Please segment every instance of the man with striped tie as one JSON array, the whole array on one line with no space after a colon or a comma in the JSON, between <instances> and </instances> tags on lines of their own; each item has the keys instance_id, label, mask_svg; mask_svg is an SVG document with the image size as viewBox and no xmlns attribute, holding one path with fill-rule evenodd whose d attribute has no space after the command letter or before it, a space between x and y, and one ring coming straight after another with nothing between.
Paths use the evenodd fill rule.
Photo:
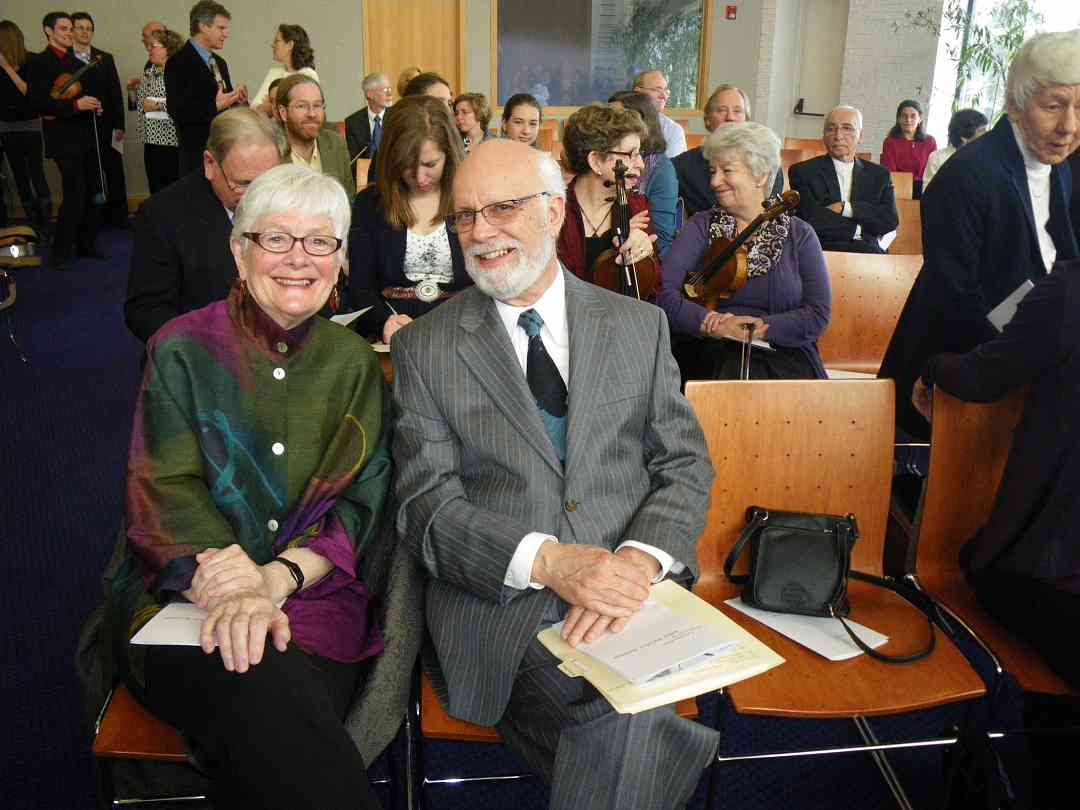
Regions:
<instances>
[{"instance_id":1,"label":"man with striped tie","mask_svg":"<svg viewBox=\"0 0 1080 810\"><path fill-rule=\"evenodd\" d=\"M247 104L247 86L233 89L226 61L214 52L223 48L230 31L231 15L224 6L212 0L200 0L192 7L189 16L191 38L166 63L165 80L168 111L175 123L180 144L180 176L201 169L211 121L217 114L238 104Z\"/></svg>"},{"instance_id":2,"label":"man with striped tie","mask_svg":"<svg viewBox=\"0 0 1080 810\"><path fill-rule=\"evenodd\" d=\"M681 393L662 310L580 281L561 267L554 250L565 212L565 185L552 158L515 141L492 140L478 146L457 170L450 224L458 234L474 286L398 332L392 345L398 418L395 436L399 533L428 571L427 621L439 665L432 678L449 714L474 723L496 725L506 744L551 785L551 808L657 809L684 806L718 747L717 732L678 717L671 706L631 715L618 714L584 679L566 677L535 635L547 625L565 619L564 636L572 645L620 630L647 599L650 585L669 575L690 582L697 574L696 540L703 529L712 472L701 428Z\"/></svg>"}]
</instances>

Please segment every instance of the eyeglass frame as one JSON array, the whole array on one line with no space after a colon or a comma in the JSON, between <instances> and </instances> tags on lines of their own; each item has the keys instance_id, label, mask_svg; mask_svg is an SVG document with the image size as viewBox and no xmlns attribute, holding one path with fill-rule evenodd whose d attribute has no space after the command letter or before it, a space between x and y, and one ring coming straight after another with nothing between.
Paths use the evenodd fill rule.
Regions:
<instances>
[{"instance_id":1,"label":"eyeglass frame","mask_svg":"<svg viewBox=\"0 0 1080 810\"><path fill-rule=\"evenodd\" d=\"M223 177L228 188L235 194L244 194L255 180L244 181L239 185L234 184L224 168L223 161L218 161L211 153L211 157Z\"/></svg>"},{"instance_id":2,"label":"eyeglass frame","mask_svg":"<svg viewBox=\"0 0 1080 810\"><path fill-rule=\"evenodd\" d=\"M300 101L296 102L292 102L286 107L289 109L294 109L302 114L306 114L309 112L316 112L320 111L325 114L327 106L324 100L320 105L314 105L305 101ZM304 105L307 109L306 110L300 105Z\"/></svg>"},{"instance_id":3,"label":"eyeglass frame","mask_svg":"<svg viewBox=\"0 0 1080 810\"><path fill-rule=\"evenodd\" d=\"M300 242L303 250L307 255L318 258L324 258L336 254L345 242L342 238L323 234L311 234L301 237L281 231L273 231L261 232L242 232L243 236L265 251L277 255L286 255L294 249L296 243ZM271 234L289 237L292 241L287 249L280 251L271 249L262 244L261 237ZM317 238L333 240L336 244L333 250L327 253L312 253L305 241L310 238Z\"/></svg>"},{"instance_id":4,"label":"eyeglass frame","mask_svg":"<svg viewBox=\"0 0 1080 810\"><path fill-rule=\"evenodd\" d=\"M635 152L627 152L616 150L605 150L605 154L610 155L614 155L626 158L629 162L639 159L644 162L645 156L639 148L635 156Z\"/></svg>"},{"instance_id":5,"label":"eyeglass frame","mask_svg":"<svg viewBox=\"0 0 1080 810\"><path fill-rule=\"evenodd\" d=\"M453 233L461 233L459 218L463 215L469 215L471 222L465 230L470 232L476 223L477 215L481 215L488 224L494 227L498 227L508 222L515 216L524 209L524 204L537 197L546 196L551 197L553 192L545 191L540 191L527 196L496 201L477 209L465 209L451 212L446 216L447 225ZM486 212L495 207L513 203L513 209L502 222L493 222Z\"/></svg>"}]
</instances>

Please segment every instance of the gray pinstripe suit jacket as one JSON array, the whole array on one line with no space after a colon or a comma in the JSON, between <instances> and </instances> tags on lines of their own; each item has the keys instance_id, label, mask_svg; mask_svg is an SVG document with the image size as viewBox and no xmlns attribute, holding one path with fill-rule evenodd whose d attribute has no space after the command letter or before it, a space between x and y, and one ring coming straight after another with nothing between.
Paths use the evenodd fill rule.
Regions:
<instances>
[{"instance_id":1,"label":"gray pinstripe suit jacket","mask_svg":"<svg viewBox=\"0 0 1080 810\"><path fill-rule=\"evenodd\" d=\"M696 541L704 527L712 470L701 428L679 389L678 370L670 352L668 327L661 309L608 292L565 273L570 350L567 458L564 472L545 431L533 398L492 299L472 287L396 334L392 345L397 413L394 453L397 464L398 532L429 572L427 621L444 679L449 713L470 722L492 725L503 715L520 661L555 594L549 590L518 591L503 586L506 570L520 540L531 531L550 533L564 543L590 544L612 549L628 538L664 549L697 576Z\"/></svg>"}]
</instances>

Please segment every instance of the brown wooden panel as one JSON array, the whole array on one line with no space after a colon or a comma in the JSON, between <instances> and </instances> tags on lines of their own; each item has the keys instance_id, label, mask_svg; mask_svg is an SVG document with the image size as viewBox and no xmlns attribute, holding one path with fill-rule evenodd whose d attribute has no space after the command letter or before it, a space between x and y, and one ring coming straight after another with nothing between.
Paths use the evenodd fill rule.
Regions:
<instances>
[{"instance_id":1,"label":"brown wooden panel","mask_svg":"<svg viewBox=\"0 0 1080 810\"><path fill-rule=\"evenodd\" d=\"M694 591L716 606L739 593L740 587L728 583L721 566L744 524L747 506L836 514L855 512L862 536L853 549L853 567L880 575L893 455L894 390L891 380L847 381L724 381L687 383L686 394L703 427L716 473L706 526L697 551L702 574ZM845 662L829 662L725 606L720 608L786 659L785 665L728 688L738 712L812 718L891 714L977 697L985 692L982 682L954 646L938 633L938 647L929 659L908 666L889 666L862 655ZM930 632L924 618L907 603L886 590L851 581L852 617L890 636L884 652L895 655L921 650Z\"/></svg>"},{"instance_id":2,"label":"brown wooden panel","mask_svg":"<svg viewBox=\"0 0 1080 810\"><path fill-rule=\"evenodd\" d=\"M701 146L707 136L707 133L692 133L688 132L686 136L687 146L688 149L692 149Z\"/></svg>"},{"instance_id":3,"label":"brown wooden panel","mask_svg":"<svg viewBox=\"0 0 1080 810\"><path fill-rule=\"evenodd\" d=\"M806 152L808 157L827 153L822 138L800 138L786 137L784 141L784 148Z\"/></svg>"},{"instance_id":4,"label":"brown wooden panel","mask_svg":"<svg viewBox=\"0 0 1080 810\"><path fill-rule=\"evenodd\" d=\"M136 701L125 686L121 685L116 688L92 746L93 755L100 757L179 762L187 762L187 749L178 732L172 727L157 718Z\"/></svg>"},{"instance_id":5,"label":"brown wooden panel","mask_svg":"<svg viewBox=\"0 0 1080 810\"><path fill-rule=\"evenodd\" d=\"M898 197L896 200L899 222L896 238L890 247L889 252L894 255L922 255L923 251L921 224L921 200L903 199Z\"/></svg>"},{"instance_id":6,"label":"brown wooden panel","mask_svg":"<svg viewBox=\"0 0 1080 810\"><path fill-rule=\"evenodd\" d=\"M497 743L501 739L495 728L476 725L454 718L445 711L436 694L428 676L424 674L421 680L421 731L424 738L470 742ZM697 719L698 709L695 699L689 699L678 702L677 712L686 719Z\"/></svg>"},{"instance_id":7,"label":"brown wooden panel","mask_svg":"<svg viewBox=\"0 0 1080 810\"><path fill-rule=\"evenodd\" d=\"M824 364L830 369L876 374L909 293L922 265L922 256L900 256L830 252L824 253L832 287L832 312L829 326L818 343Z\"/></svg>"},{"instance_id":8,"label":"brown wooden panel","mask_svg":"<svg viewBox=\"0 0 1080 810\"><path fill-rule=\"evenodd\" d=\"M437 72L449 81L454 94L469 90L464 85L466 75L464 38L465 0L416 0L403 4L395 0L363 0L363 32L364 73L381 72L387 74L394 83L403 69L411 65L419 66L422 70Z\"/></svg>"},{"instance_id":9,"label":"brown wooden panel","mask_svg":"<svg viewBox=\"0 0 1080 810\"><path fill-rule=\"evenodd\" d=\"M894 195L897 200L902 199L909 200L913 198L913 174L909 172L890 172L894 189Z\"/></svg>"},{"instance_id":10,"label":"brown wooden panel","mask_svg":"<svg viewBox=\"0 0 1080 810\"><path fill-rule=\"evenodd\" d=\"M372 159L368 158L358 158L355 162L355 178L357 191L363 190L369 183L369 177Z\"/></svg>"}]
</instances>

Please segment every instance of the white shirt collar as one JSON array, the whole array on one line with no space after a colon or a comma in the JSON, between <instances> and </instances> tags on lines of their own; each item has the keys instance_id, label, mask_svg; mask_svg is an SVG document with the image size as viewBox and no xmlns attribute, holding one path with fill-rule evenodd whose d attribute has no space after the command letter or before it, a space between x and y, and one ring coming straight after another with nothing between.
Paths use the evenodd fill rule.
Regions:
<instances>
[{"instance_id":1,"label":"white shirt collar","mask_svg":"<svg viewBox=\"0 0 1080 810\"><path fill-rule=\"evenodd\" d=\"M519 315L529 309L535 310L543 320L545 329L557 340L567 334L567 324L564 270L559 262L559 271L550 285L535 303L527 307L519 307L495 300L497 311L511 337L519 327L518 323Z\"/></svg>"},{"instance_id":2,"label":"white shirt collar","mask_svg":"<svg viewBox=\"0 0 1080 810\"><path fill-rule=\"evenodd\" d=\"M838 173L842 172L848 174L853 171L854 161L850 162L844 162L830 156L831 159Z\"/></svg>"},{"instance_id":3,"label":"white shirt collar","mask_svg":"<svg viewBox=\"0 0 1080 810\"><path fill-rule=\"evenodd\" d=\"M1030 151L1026 144L1022 131L1015 122L1010 120L1010 124L1025 165L1026 170L1029 176L1036 178L1048 177L1052 169L1050 165L1042 162Z\"/></svg>"}]
</instances>

